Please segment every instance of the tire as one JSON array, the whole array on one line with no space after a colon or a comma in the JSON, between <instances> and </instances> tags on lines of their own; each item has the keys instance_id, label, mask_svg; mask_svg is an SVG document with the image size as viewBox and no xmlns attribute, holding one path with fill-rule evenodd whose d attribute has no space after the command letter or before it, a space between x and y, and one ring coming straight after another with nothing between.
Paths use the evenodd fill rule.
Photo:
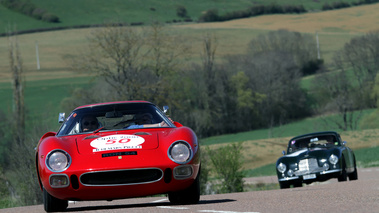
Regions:
<instances>
[{"instance_id":1,"label":"tire","mask_svg":"<svg viewBox=\"0 0 379 213\"><path fill-rule=\"evenodd\" d=\"M302 187L302 183L300 180L299 182L295 182L293 185L294 188L301 187Z\"/></svg>"},{"instance_id":2,"label":"tire","mask_svg":"<svg viewBox=\"0 0 379 213\"><path fill-rule=\"evenodd\" d=\"M187 204L196 204L199 202L200 198L200 173L199 173L192 185L186 189L181 191L176 192L172 192L168 193L168 198L171 204L180 204L178 205Z\"/></svg>"},{"instance_id":3,"label":"tire","mask_svg":"<svg viewBox=\"0 0 379 213\"><path fill-rule=\"evenodd\" d=\"M338 178L338 182L342 182L347 181L347 178L346 165L344 158L342 156L342 172Z\"/></svg>"},{"instance_id":4,"label":"tire","mask_svg":"<svg viewBox=\"0 0 379 213\"><path fill-rule=\"evenodd\" d=\"M43 196L44 208L46 212L52 212L63 211L67 209L68 205L68 201L66 200L61 200L52 196L43 188Z\"/></svg>"},{"instance_id":5,"label":"tire","mask_svg":"<svg viewBox=\"0 0 379 213\"><path fill-rule=\"evenodd\" d=\"M357 170L356 166L355 155L354 157L354 172L350 173L348 176L350 181L357 180L358 178Z\"/></svg>"},{"instance_id":6,"label":"tire","mask_svg":"<svg viewBox=\"0 0 379 213\"><path fill-rule=\"evenodd\" d=\"M279 182L280 188L281 189L285 189L290 188L290 184L289 184L286 182Z\"/></svg>"}]
</instances>

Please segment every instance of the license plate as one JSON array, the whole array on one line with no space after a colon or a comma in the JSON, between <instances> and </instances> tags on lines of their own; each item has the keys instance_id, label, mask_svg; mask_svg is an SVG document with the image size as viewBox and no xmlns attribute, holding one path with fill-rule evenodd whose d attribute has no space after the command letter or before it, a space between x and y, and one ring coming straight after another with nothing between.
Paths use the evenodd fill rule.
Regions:
<instances>
[{"instance_id":1,"label":"license plate","mask_svg":"<svg viewBox=\"0 0 379 213\"><path fill-rule=\"evenodd\" d=\"M311 179L315 179L316 177L316 175L314 174L310 174L308 175L304 175L303 178L305 180Z\"/></svg>"}]
</instances>

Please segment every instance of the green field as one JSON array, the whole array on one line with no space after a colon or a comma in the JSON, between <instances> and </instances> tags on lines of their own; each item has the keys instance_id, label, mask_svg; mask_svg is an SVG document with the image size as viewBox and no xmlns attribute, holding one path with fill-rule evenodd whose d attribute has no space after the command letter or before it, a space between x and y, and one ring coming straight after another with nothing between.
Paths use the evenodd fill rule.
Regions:
<instances>
[{"instance_id":1,"label":"green field","mask_svg":"<svg viewBox=\"0 0 379 213\"><path fill-rule=\"evenodd\" d=\"M227 0L215 0L210 1L196 0L189 1L185 0L166 1L156 0L145 0L142 2L138 0L109 0L105 1L101 0L73 0L57 1L35 0L30 0L36 7L44 9L60 18L61 23L46 23L9 10L0 5L0 26L6 26L16 24L18 30L25 30L41 28L99 24L110 21L131 23L142 22L146 24L153 22L151 21L169 22L182 19L176 15L177 6L185 6L188 15L193 21L197 21L200 15L205 11L211 9L217 9L219 14L246 9L251 6L258 5L268 5L272 4L283 5L302 5L309 11L320 11L325 2L332 3L331 1L327 0L310 1L296 0L281 1L275 0L237 0L233 1ZM6 32L6 27L1 27L0 33ZM356 0L345 0L342 2L356 2Z\"/></svg>"}]
</instances>

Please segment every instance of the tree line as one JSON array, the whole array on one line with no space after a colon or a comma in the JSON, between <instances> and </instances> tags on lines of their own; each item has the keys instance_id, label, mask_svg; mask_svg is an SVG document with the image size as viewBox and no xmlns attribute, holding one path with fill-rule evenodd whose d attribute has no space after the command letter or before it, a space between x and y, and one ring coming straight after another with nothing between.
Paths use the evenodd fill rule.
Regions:
<instances>
[{"instance_id":1,"label":"tree line","mask_svg":"<svg viewBox=\"0 0 379 213\"><path fill-rule=\"evenodd\" d=\"M202 37L202 52L200 56L201 63L194 63L187 60L191 52L188 42L184 42L183 38L161 25L157 24L146 28L114 27L110 25L105 28L96 29L89 39L90 43L87 51L71 57L69 62L74 70L94 74L97 80L90 89L78 88L72 92L72 96L62 100L63 107L68 111L81 104L108 101L141 99L151 101L159 106L168 105L172 106L170 116L194 129L200 137L247 131L262 128L270 128L310 116L328 113L344 113L340 127L345 130L354 129L353 121L346 118L355 112L376 107L376 97L372 95L374 80L378 70L377 53L377 43L378 31L352 39L343 49L336 52L331 64L325 64L317 57L316 40L312 35L284 30L273 31L254 38L248 44L244 54L236 55L229 55L219 59L217 55L218 40L215 35L207 34ZM300 86L304 75L316 74L308 92Z\"/></svg>"},{"instance_id":2,"label":"tree line","mask_svg":"<svg viewBox=\"0 0 379 213\"><path fill-rule=\"evenodd\" d=\"M377 107L379 89L379 30L354 38L335 54L331 64L325 64L317 58L316 43L314 36L283 30L273 31L254 38L247 44L245 53L238 55L229 55L219 59L217 54L218 40L214 34L206 34L201 38L202 50L199 64L187 59L192 55L190 45L181 37L158 23L145 28L122 27L109 25L103 28L96 28L90 36L88 48L77 54L67 58L73 70L91 73L95 80L90 88L78 88L72 91L71 96L64 99L61 104L67 113L79 105L99 102L123 100L148 100L160 106L171 105L169 115L175 120L194 129L200 138L209 136L246 131L262 128L271 128L313 115L322 115L328 113L337 113L340 119L333 121L343 130L357 129L357 117L361 116L361 110ZM0 112L0 141L3 146L0 169L0 194L8 194L12 199L0 199L0 204L9 205L28 205L41 203L42 199L38 184L34 166L34 151L35 143L43 133L50 128L42 121L35 123L24 122L30 117L23 108L23 98L22 60L18 53L17 44L10 42L10 53L11 69L14 74L14 108L12 117ZM220 192L241 191L243 187L241 168L241 145L234 145L216 150L205 150L204 162L202 188L206 191L207 178L212 172L226 184L216 184L213 189ZM310 88L306 91L300 84L303 76L308 75L314 73ZM371 124L379 117L376 111L366 120Z\"/></svg>"}]
</instances>

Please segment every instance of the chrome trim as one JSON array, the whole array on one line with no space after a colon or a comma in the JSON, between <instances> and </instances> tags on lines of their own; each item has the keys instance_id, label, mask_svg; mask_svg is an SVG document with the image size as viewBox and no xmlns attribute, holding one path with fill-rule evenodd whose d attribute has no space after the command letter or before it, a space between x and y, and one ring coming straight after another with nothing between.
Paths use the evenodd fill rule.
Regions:
<instances>
[{"instance_id":1,"label":"chrome trim","mask_svg":"<svg viewBox=\"0 0 379 213\"><path fill-rule=\"evenodd\" d=\"M333 170L328 170L321 172L320 171L320 175L332 173L340 172L343 170L341 169L335 169Z\"/></svg>"},{"instance_id":2,"label":"chrome trim","mask_svg":"<svg viewBox=\"0 0 379 213\"><path fill-rule=\"evenodd\" d=\"M191 161L193 157L193 151L191 145L187 142L183 140L180 140L173 142L170 146L167 151L167 156L168 154L169 159L176 163L181 164L185 164ZM182 162L178 162L172 158L170 151L175 144L179 144L177 143L182 143L186 144L190 152L190 155L188 159L186 160L188 161Z\"/></svg>"},{"instance_id":3,"label":"chrome trim","mask_svg":"<svg viewBox=\"0 0 379 213\"><path fill-rule=\"evenodd\" d=\"M65 188L69 186L70 184L70 180L67 174L61 173L63 174L53 174L49 176L49 183L50 187L55 188ZM50 180L51 182L51 178L55 176L66 176L67 180L68 180L68 184L66 185L61 186L57 187L56 186L52 186Z\"/></svg>"},{"instance_id":4,"label":"chrome trim","mask_svg":"<svg viewBox=\"0 0 379 213\"><path fill-rule=\"evenodd\" d=\"M292 177L287 177L279 179L279 181L287 181L291 180L300 179L300 177L296 176Z\"/></svg>"},{"instance_id":5,"label":"chrome trim","mask_svg":"<svg viewBox=\"0 0 379 213\"><path fill-rule=\"evenodd\" d=\"M117 186L132 185L136 185L152 183L160 181L163 178L164 174L163 170L162 170L159 168L151 167L153 168L144 168L130 169L116 170L112 170L96 171L88 172L84 173L79 176L79 182L84 186L100 187L107 186ZM160 178L154 181L144 182L137 183L125 184L109 184L99 185L83 184L81 180L81 177L86 174L95 173L113 172L122 171L142 170L146 170L148 169L156 169L161 171L162 175Z\"/></svg>"},{"instance_id":6,"label":"chrome trim","mask_svg":"<svg viewBox=\"0 0 379 213\"><path fill-rule=\"evenodd\" d=\"M46 167L52 172L62 172L68 169L70 166L72 162L71 160L71 156L65 151L61 149L55 149L51 151L46 155L45 163ZM62 152L67 156L68 164L65 168L65 169L57 171L53 170L48 163L48 161L52 153L57 152L58 151Z\"/></svg>"}]
</instances>

